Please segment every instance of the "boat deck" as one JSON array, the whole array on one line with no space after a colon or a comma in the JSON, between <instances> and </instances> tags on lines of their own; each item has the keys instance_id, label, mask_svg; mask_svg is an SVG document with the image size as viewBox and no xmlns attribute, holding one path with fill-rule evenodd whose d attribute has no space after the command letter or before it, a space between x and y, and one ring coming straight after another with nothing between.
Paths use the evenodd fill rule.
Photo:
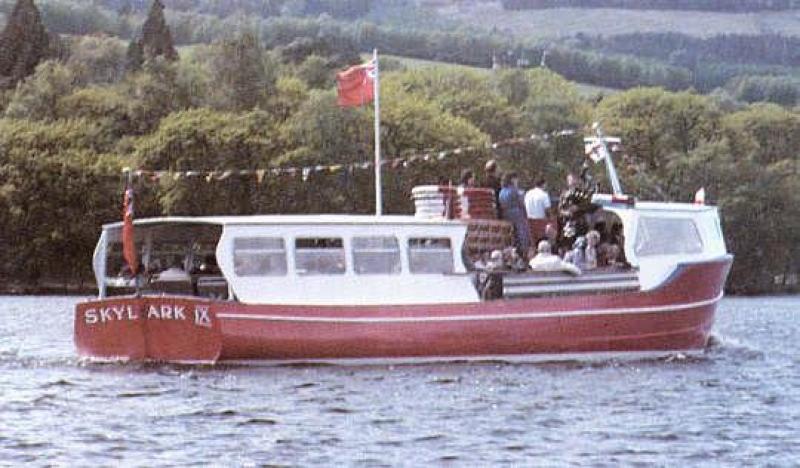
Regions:
<instances>
[{"instance_id":1,"label":"boat deck","mask_svg":"<svg viewBox=\"0 0 800 468\"><path fill-rule=\"evenodd\" d=\"M602 294L635 291L640 290L639 273L636 269L624 269L610 268L590 271L578 276L560 272L534 272L508 273L502 274L502 298L509 299L530 297L557 296L580 294Z\"/></svg>"}]
</instances>

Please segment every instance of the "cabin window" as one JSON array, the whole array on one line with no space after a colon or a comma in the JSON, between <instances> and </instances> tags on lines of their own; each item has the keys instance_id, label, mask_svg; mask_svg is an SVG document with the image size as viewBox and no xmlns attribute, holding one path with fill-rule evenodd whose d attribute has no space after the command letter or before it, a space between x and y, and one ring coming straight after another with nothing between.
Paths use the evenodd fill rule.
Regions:
<instances>
[{"instance_id":1,"label":"cabin window","mask_svg":"<svg viewBox=\"0 0 800 468\"><path fill-rule=\"evenodd\" d=\"M686 218L670 218L640 217L638 224L634 251L638 257L661 255L692 254L702 253L703 249L703 243L699 232L693 220Z\"/></svg>"},{"instance_id":2,"label":"cabin window","mask_svg":"<svg viewBox=\"0 0 800 468\"><path fill-rule=\"evenodd\" d=\"M396 237L353 237L352 242L354 269L357 274L399 274L401 270L401 263L399 245L398 241Z\"/></svg>"},{"instance_id":3,"label":"cabin window","mask_svg":"<svg viewBox=\"0 0 800 468\"><path fill-rule=\"evenodd\" d=\"M285 245L283 238L267 237L252 237L248 238L234 238L233 258L235 275L240 276L282 276L287 274L287 266Z\"/></svg>"},{"instance_id":4,"label":"cabin window","mask_svg":"<svg viewBox=\"0 0 800 468\"><path fill-rule=\"evenodd\" d=\"M411 273L452 273L454 268L451 243L449 238L410 238L408 244L409 266Z\"/></svg>"},{"instance_id":5,"label":"cabin window","mask_svg":"<svg viewBox=\"0 0 800 468\"><path fill-rule=\"evenodd\" d=\"M295 260L297 273L301 275L320 275L341 274L345 273L345 252L343 246L342 238L298 238L295 242Z\"/></svg>"}]
</instances>

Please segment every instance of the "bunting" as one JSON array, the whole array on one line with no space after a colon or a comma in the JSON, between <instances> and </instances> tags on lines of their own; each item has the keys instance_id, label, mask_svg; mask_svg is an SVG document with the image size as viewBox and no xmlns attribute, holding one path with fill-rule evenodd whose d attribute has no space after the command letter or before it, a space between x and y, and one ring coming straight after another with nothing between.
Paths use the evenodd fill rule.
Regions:
<instances>
[{"instance_id":1,"label":"bunting","mask_svg":"<svg viewBox=\"0 0 800 468\"><path fill-rule=\"evenodd\" d=\"M300 175L304 182L308 181L312 174L332 174L344 171L367 170L375 167L375 162L368 161L359 163L322 165L291 167L276 167L240 170L189 171L137 170L130 172L132 177L153 182L158 182L162 180L203 179L207 182L222 181L234 176L253 178L259 185L270 177L293 177ZM434 161L443 161L448 158L482 150L494 150L506 148L523 146L539 142L545 142L558 138L573 136L577 134L577 130L562 130L546 134L534 134L527 137L514 138L488 144L484 146L468 146L438 151L430 151L391 158L383 158L380 163L382 167L394 169L406 168L412 165Z\"/></svg>"}]
</instances>

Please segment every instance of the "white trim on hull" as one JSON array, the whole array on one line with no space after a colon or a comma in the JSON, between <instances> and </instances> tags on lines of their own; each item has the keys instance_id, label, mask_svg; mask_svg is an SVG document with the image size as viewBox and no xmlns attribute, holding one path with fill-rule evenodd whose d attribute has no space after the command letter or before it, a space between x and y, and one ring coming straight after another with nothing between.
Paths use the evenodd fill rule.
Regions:
<instances>
[{"instance_id":1,"label":"white trim on hull","mask_svg":"<svg viewBox=\"0 0 800 468\"><path fill-rule=\"evenodd\" d=\"M478 363L536 364L578 362L593 363L611 361L621 361L625 362L655 360L673 357L699 357L706 353L704 349L695 349L640 351L565 353L552 353L509 355L442 356L379 358L314 358L289 360L285 359L244 359L211 361L195 360L172 361L164 364L189 365L274 367L298 365L361 366L382 366L415 365L443 363ZM80 360L91 364L148 363L164 363L156 360L135 361L122 357L85 357Z\"/></svg>"},{"instance_id":2,"label":"white trim on hull","mask_svg":"<svg viewBox=\"0 0 800 468\"><path fill-rule=\"evenodd\" d=\"M600 309L596 310L544 312L537 312L513 314L473 315L415 317L314 317L269 315L230 313L220 313L216 315L220 319L293 322L337 323L399 323L432 322L473 321L502 320L517 320L522 319L609 315L636 314L671 312L708 306L719 302L725 294L721 292L717 297L710 299L690 303L632 308Z\"/></svg>"},{"instance_id":3,"label":"white trim on hull","mask_svg":"<svg viewBox=\"0 0 800 468\"><path fill-rule=\"evenodd\" d=\"M262 359L252 360L220 360L216 364L225 365L271 366L304 365L378 366L389 365L409 365L443 363L487 363L494 362L514 364L534 364L568 362L640 361L661 359L676 356L687 356L698 357L704 355L705 349L638 351L600 352L570 353L553 353L510 355L443 356L408 357L386 358L341 358L319 359L275 360Z\"/></svg>"}]
</instances>

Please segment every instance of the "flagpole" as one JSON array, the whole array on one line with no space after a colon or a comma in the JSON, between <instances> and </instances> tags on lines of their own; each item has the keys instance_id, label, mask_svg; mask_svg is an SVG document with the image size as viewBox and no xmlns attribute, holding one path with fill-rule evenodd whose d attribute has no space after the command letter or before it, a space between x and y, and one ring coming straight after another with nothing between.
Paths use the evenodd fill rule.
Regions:
<instances>
[{"instance_id":1,"label":"flagpole","mask_svg":"<svg viewBox=\"0 0 800 468\"><path fill-rule=\"evenodd\" d=\"M373 58L375 70L375 77L373 81L374 91L374 127L375 153L374 157L375 171L375 210L376 216L382 216L382 192L381 169L380 136L380 73L378 63L378 56L377 49L373 49Z\"/></svg>"}]
</instances>

